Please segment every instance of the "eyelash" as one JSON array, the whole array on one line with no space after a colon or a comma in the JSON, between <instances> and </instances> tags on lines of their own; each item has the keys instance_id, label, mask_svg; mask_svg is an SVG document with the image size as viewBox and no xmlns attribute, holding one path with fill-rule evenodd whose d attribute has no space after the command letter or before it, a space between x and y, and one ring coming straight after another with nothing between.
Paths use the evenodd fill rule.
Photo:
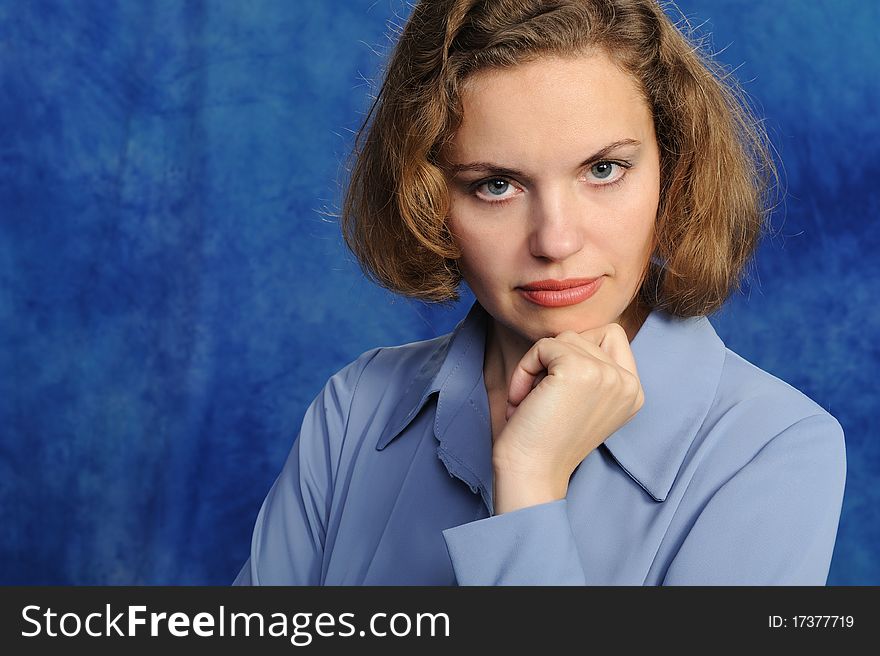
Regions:
<instances>
[{"instance_id":1,"label":"eyelash","mask_svg":"<svg viewBox=\"0 0 880 656\"><path fill-rule=\"evenodd\" d=\"M517 198L514 196L501 200L492 201L481 198L476 195L476 191L482 186L489 182L500 180L513 184L513 180L505 176L493 176L474 182L469 188L469 192L478 200L492 206L499 207L507 204ZM618 179L609 183L590 185L604 190L607 190L622 184L627 175L625 171ZM631 162L624 161L604 160L600 160L590 165L590 168L599 164L613 164L627 170L632 166Z\"/></svg>"}]
</instances>

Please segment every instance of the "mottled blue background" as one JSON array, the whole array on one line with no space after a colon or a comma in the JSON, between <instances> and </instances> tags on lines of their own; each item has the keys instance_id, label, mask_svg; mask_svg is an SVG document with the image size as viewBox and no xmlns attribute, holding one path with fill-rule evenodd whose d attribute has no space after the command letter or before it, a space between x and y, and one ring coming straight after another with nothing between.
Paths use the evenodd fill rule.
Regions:
<instances>
[{"instance_id":1,"label":"mottled blue background","mask_svg":"<svg viewBox=\"0 0 880 656\"><path fill-rule=\"evenodd\" d=\"M429 338L452 330L473 297L448 311L395 297L365 281L343 244L331 212L338 206L343 163L391 38L410 11L402 0L179 2L32 1L0 0L0 584L227 584L245 559L256 514L296 435L304 410L330 375L368 348ZM731 348L809 395L838 418L846 430L849 478L829 584L880 584L879 446L869 421L877 408L878 326L880 137L877 129L880 3L857 0L800 1L686 0L679 6L705 33L754 98L783 161L789 193L773 220L779 235L763 243L751 283L711 320Z\"/></svg>"}]
</instances>

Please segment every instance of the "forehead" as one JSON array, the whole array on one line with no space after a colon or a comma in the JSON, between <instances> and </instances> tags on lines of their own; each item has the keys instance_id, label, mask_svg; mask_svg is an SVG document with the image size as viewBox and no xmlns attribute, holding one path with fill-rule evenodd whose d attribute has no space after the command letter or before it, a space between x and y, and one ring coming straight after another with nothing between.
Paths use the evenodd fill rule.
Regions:
<instances>
[{"instance_id":1,"label":"forehead","mask_svg":"<svg viewBox=\"0 0 880 656\"><path fill-rule=\"evenodd\" d=\"M480 71L466 79L462 92L463 120L453 139L452 149L457 158L498 156L503 157L529 156L543 152L578 151L603 145L624 138L635 138L643 142L653 134L653 117L636 81L612 62L604 53L597 53L568 58L546 57L509 68Z\"/></svg>"}]
</instances>

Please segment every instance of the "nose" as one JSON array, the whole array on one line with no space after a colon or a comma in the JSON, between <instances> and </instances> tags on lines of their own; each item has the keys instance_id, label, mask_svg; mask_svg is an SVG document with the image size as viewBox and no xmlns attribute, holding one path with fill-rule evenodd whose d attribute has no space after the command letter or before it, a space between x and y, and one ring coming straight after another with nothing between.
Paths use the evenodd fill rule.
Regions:
<instances>
[{"instance_id":1,"label":"nose","mask_svg":"<svg viewBox=\"0 0 880 656\"><path fill-rule=\"evenodd\" d=\"M530 251L534 256L560 262L582 249L584 241L581 212L583 208L579 207L573 192L557 189L544 193L535 203L531 212L532 227L530 237Z\"/></svg>"}]
</instances>

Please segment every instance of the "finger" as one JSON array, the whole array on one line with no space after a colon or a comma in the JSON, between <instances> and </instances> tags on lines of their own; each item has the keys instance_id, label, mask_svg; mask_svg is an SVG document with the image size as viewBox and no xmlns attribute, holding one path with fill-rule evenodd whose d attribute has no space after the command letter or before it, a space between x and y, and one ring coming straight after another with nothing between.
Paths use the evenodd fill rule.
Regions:
<instances>
[{"instance_id":1,"label":"finger","mask_svg":"<svg viewBox=\"0 0 880 656\"><path fill-rule=\"evenodd\" d=\"M547 373L546 369L536 376L531 384L531 389L534 389L544 378L547 374Z\"/></svg>"},{"instance_id":2,"label":"finger","mask_svg":"<svg viewBox=\"0 0 880 656\"><path fill-rule=\"evenodd\" d=\"M571 330L567 330L557 334L556 339L566 342L570 344L584 354L595 358L608 364L616 364L608 353L598 346L601 341L601 335L590 338L585 337L580 333ZM597 331L602 329L593 329Z\"/></svg>"},{"instance_id":3,"label":"finger","mask_svg":"<svg viewBox=\"0 0 880 656\"><path fill-rule=\"evenodd\" d=\"M578 335L596 347L612 362L638 376L637 366L632 351L629 340L624 328L619 323L610 323L595 329L580 332Z\"/></svg>"},{"instance_id":4,"label":"finger","mask_svg":"<svg viewBox=\"0 0 880 656\"><path fill-rule=\"evenodd\" d=\"M571 345L557 339L544 337L540 339L526 352L517 365L511 377L508 392L508 401L512 406L517 406L521 403L536 384L535 379L546 370L548 374L552 372L561 357L571 353Z\"/></svg>"},{"instance_id":5,"label":"finger","mask_svg":"<svg viewBox=\"0 0 880 656\"><path fill-rule=\"evenodd\" d=\"M644 393L642 389L635 360L625 330L618 323L612 323L590 331L583 331L590 334L585 336L581 333L574 333L572 338L572 331L566 331L558 336L558 339L565 339L578 343L582 348L581 352L585 352L599 360L603 360L611 366L623 372L626 377L633 378L638 384L638 394L637 407L641 407L644 401ZM598 341L599 345L594 344L593 339Z\"/></svg>"}]
</instances>

